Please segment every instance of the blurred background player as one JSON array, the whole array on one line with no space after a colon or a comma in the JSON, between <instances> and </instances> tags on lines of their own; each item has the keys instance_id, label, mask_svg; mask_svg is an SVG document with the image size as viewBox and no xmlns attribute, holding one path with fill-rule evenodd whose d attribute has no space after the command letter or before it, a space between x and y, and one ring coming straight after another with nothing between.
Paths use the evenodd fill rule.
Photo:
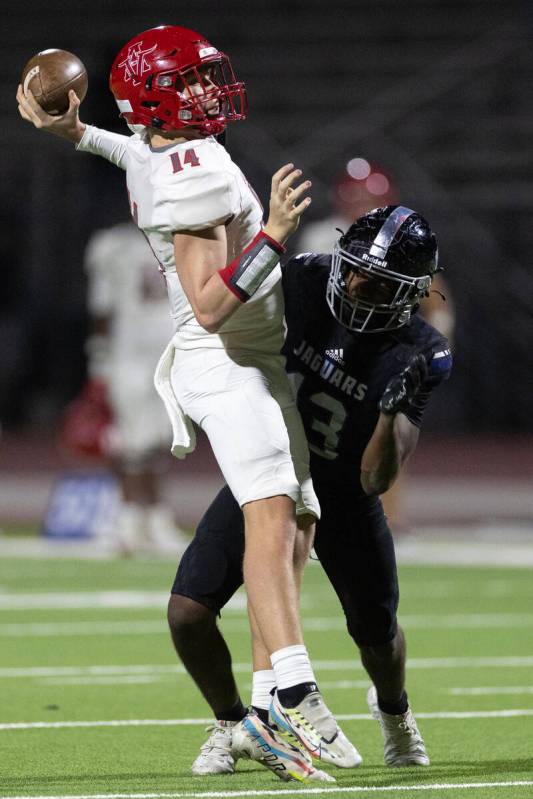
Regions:
<instances>
[{"instance_id":1,"label":"blurred background player","mask_svg":"<svg viewBox=\"0 0 533 799\"><path fill-rule=\"evenodd\" d=\"M89 239L85 253L85 268L88 279L88 304L91 332L86 342L88 381L65 414L64 444L106 459L119 481L121 500L117 515L105 532L117 549L126 553L141 549L183 551L190 539L176 526L173 511L161 498L161 480L172 437L171 427L153 382L154 368L173 331L164 281L155 258L144 236L130 221L106 229L97 231Z\"/></svg>"},{"instance_id":2,"label":"blurred background player","mask_svg":"<svg viewBox=\"0 0 533 799\"><path fill-rule=\"evenodd\" d=\"M346 231L355 220L375 208L399 203L401 192L390 172L378 164L361 157L354 157L348 161L344 169L337 177L330 190L331 214L326 218L304 224L296 244L298 252L331 253L340 231ZM454 309L449 287L441 273L437 273L434 277L429 295L421 300L419 313L452 343L455 320ZM405 507L406 482L409 474L404 470L389 491L381 497L388 519L395 530L410 529Z\"/></svg>"}]
</instances>

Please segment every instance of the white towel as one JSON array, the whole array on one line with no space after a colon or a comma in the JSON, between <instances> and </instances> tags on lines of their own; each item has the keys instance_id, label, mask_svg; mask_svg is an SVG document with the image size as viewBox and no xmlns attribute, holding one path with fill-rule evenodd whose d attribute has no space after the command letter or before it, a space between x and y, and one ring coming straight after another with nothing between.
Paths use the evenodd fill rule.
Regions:
<instances>
[{"instance_id":1,"label":"white towel","mask_svg":"<svg viewBox=\"0 0 533 799\"><path fill-rule=\"evenodd\" d=\"M186 455L194 450L196 446L196 435L192 421L182 410L173 390L171 382L171 371L173 363L175 347L173 341L171 340L160 358L155 371L154 384L159 395L163 401L172 425L173 439L171 450L172 455L179 459L183 459Z\"/></svg>"}]
</instances>

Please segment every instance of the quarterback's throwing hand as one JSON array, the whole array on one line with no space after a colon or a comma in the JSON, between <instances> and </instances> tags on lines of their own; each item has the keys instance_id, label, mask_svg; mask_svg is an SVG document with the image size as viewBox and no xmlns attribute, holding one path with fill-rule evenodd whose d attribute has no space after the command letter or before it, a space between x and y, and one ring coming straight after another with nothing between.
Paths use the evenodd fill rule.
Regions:
<instances>
[{"instance_id":1,"label":"quarterback's throwing hand","mask_svg":"<svg viewBox=\"0 0 533 799\"><path fill-rule=\"evenodd\" d=\"M78 114L80 101L73 89L69 91L69 107L63 115L51 115L44 111L38 103L30 90L25 95L21 85L19 85L16 96L19 112L22 118L31 123L37 128L65 138L74 143L78 143L81 139L86 126L80 122Z\"/></svg>"},{"instance_id":2,"label":"quarterback's throwing hand","mask_svg":"<svg viewBox=\"0 0 533 799\"><path fill-rule=\"evenodd\" d=\"M283 244L293 232L297 229L301 216L311 202L311 197L302 197L311 186L311 181L307 180L302 182L295 186L295 182L301 177L303 171L295 168L293 164L287 164L282 167L274 174L272 179L269 212L269 217L264 231L273 238Z\"/></svg>"},{"instance_id":3,"label":"quarterback's throwing hand","mask_svg":"<svg viewBox=\"0 0 533 799\"><path fill-rule=\"evenodd\" d=\"M411 358L404 370L389 381L385 390L379 403L379 408L381 412L387 415L392 415L406 410L420 389L428 374L428 368L425 356L419 353Z\"/></svg>"}]
</instances>

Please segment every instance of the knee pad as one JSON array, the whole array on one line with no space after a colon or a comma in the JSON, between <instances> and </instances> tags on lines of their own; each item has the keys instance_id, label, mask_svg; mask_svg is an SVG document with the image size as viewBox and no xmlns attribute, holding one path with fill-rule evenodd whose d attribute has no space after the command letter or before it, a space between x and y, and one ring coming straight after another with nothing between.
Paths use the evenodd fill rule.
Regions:
<instances>
[{"instance_id":1,"label":"knee pad","mask_svg":"<svg viewBox=\"0 0 533 799\"><path fill-rule=\"evenodd\" d=\"M196 601L188 597L178 594L171 594L168 605L167 616L169 626L174 633L178 633L184 630L190 630L194 628L200 628L213 622L214 618L213 612L203 605Z\"/></svg>"},{"instance_id":2,"label":"knee pad","mask_svg":"<svg viewBox=\"0 0 533 799\"><path fill-rule=\"evenodd\" d=\"M362 608L358 614L347 613L346 617L348 632L358 647L372 647L383 646L391 642L396 635L397 627L396 613L392 614L388 608L378 607L368 607Z\"/></svg>"}]
</instances>

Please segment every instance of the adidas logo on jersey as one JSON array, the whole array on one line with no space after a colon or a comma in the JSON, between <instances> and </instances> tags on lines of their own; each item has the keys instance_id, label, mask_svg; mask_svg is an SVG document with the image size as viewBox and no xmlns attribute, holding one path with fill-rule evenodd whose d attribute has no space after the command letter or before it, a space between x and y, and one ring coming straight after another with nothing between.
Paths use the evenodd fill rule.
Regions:
<instances>
[{"instance_id":1,"label":"adidas logo on jersey","mask_svg":"<svg viewBox=\"0 0 533 799\"><path fill-rule=\"evenodd\" d=\"M358 401L364 400L369 385L360 382L339 366L344 365L343 354L343 349L333 349L325 351L325 357L312 346L308 344L306 340L302 340L298 345L293 348L293 353L310 371L315 373L330 385L335 387L341 392ZM306 370L302 370L296 367L295 371L301 371L304 375Z\"/></svg>"},{"instance_id":2,"label":"adidas logo on jersey","mask_svg":"<svg viewBox=\"0 0 533 799\"><path fill-rule=\"evenodd\" d=\"M330 349L325 351L325 355L330 359L340 364L345 364L343 350L341 347L340 349Z\"/></svg>"}]
</instances>

